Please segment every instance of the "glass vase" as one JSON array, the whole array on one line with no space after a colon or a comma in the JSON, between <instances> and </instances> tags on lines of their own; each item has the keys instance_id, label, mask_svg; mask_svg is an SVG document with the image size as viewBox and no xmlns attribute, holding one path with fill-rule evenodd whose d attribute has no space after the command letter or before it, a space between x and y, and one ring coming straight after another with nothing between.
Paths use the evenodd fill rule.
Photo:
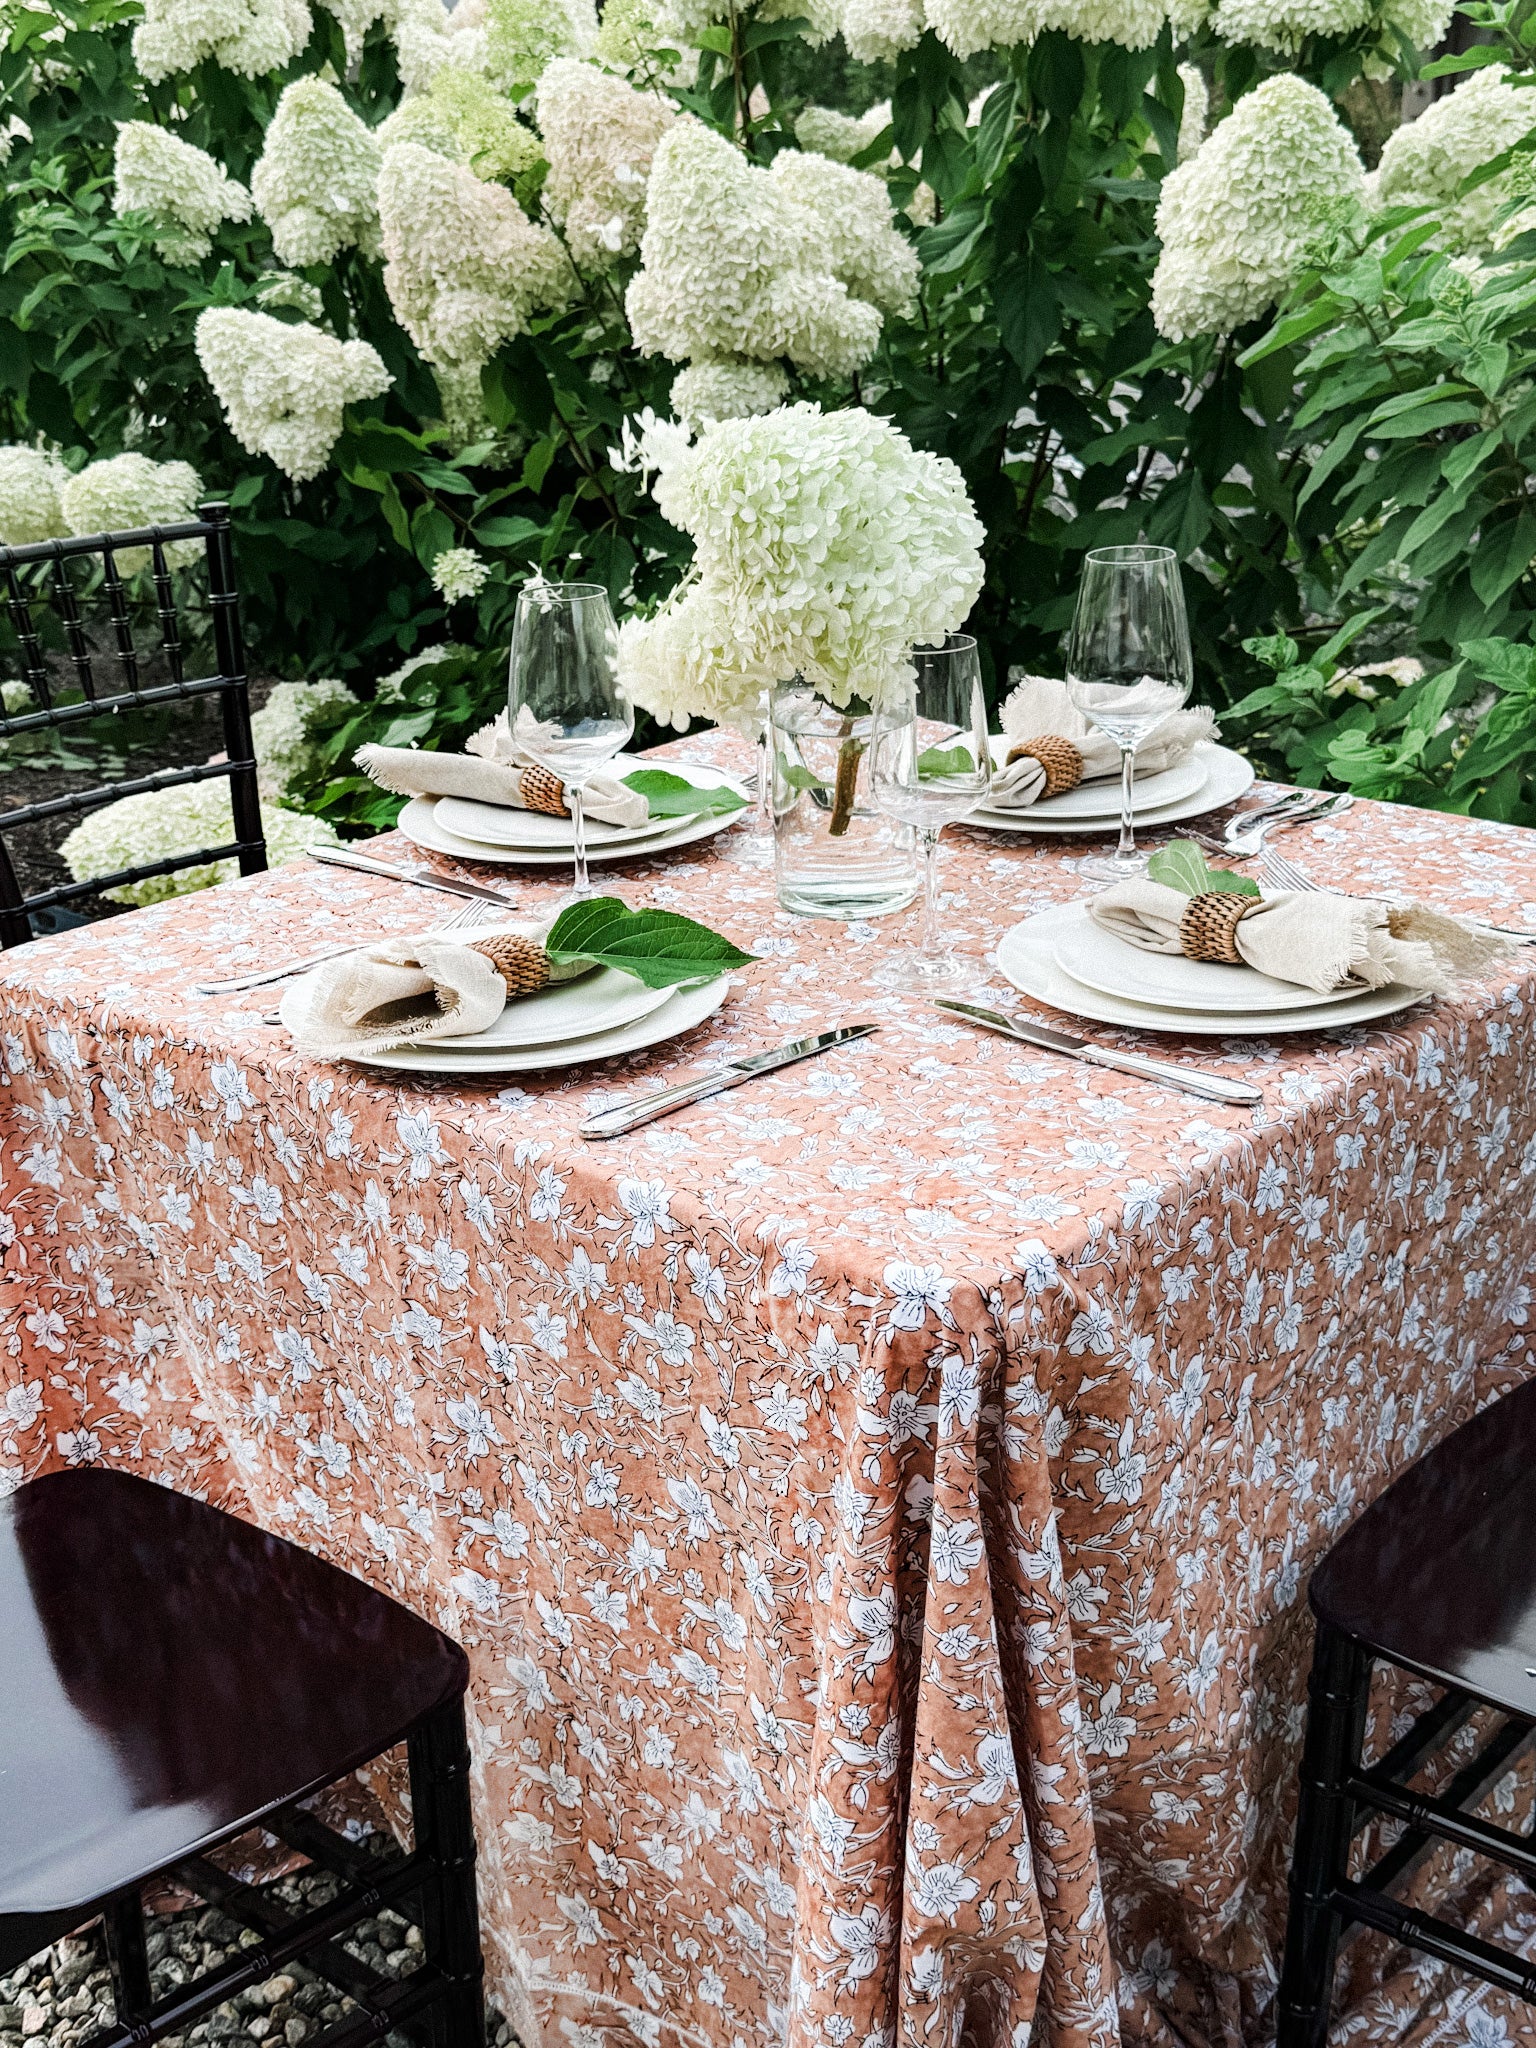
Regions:
<instances>
[{"instance_id":1,"label":"glass vase","mask_svg":"<svg viewBox=\"0 0 1536 2048\"><path fill-rule=\"evenodd\" d=\"M874 804L869 785L873 719L863 707L835 708L808 685L798 680L776 686L771 698L769 736L772 761L774 850L777 900L784 909L799 914L857 921L901 910L914 899L918 884L914 829L882 814Z\"/></svg>"}]
</instances>

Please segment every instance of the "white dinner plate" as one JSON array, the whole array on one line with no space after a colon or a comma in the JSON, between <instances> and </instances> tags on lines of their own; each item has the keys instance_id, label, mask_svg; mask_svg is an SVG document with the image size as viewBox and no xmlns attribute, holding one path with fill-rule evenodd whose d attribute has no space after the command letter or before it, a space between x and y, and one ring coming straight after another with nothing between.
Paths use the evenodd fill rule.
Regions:
<instances>
[{"instance_id":1,"label":"white dinner plate","mask_svg":"<svg viewBox=\"0 0 1536 2048\"><path fill-rule=\"evenodd\" d=\"M348 1057L354 1063L406 1072L476 1077L544 1071L612 1058L659 1044L695 1027L719 1009L732 985L728 977L718 977L709 983L677 989L658 1008L624 1026L548 1047L475 1047L454 1041Z\"/></svg>"},{"instance_id":2,"label":"white dinner plate","mask_svg":"<svg viewBox=\"0 0 1536 2048\"><path fill-rule=\"evenodd\" d=\"M438 823L435 815L440 799L410 798L397 819L397 829L416 846L456 858L491 864L569 869L572 857L570 846L537 850L515 849L461 837ZM750 809L725 815L695 816L676 821L676 828L634 844L588 844L588 860L599 864L631 859L651 858L708 837L751 815Z\"/></svg>"},{"instance_id":3,"label":"white dinner plate","mask_svg":"<svg viewBox=\"0 0 1536 2048\"><path fill-rule=\"evenodd\" d=\"M1120 781L1118 772L1112 777L1086 782L1029 808L1031 813L1057 818L1118 820L1120 807ZM1133 797L1138 812L1177 803L1203 789L1209 765L1194 751L1172 767L1151 776L1137 776L1133 783ZM1013 742L1007 735L993 736L991 743L995 763L1000 769ZM1021 813L987 805L988 819L1017 818Z\"/></svg>"},{"instance_id":4,"label":"white dinner plate","mask_svg":"<svg viewBox=\"0 0 1536 2048\"><path fill-rule=\"evenodd\" d=\"M1280 1010L1314 1008L1338 1002L1337 993L1326 994L1267 976L1246 965L1196 961L1180 955L1166 955L1139 948L1094 923L1087 900L1069 905L1072 916L1063 920L1053 946L1054 963L1079 984L1097 992L1160 1008L1207 1013L1237 1012L1247 1014Z\"/></svg>"},{"instance_id":5,"label":"white dinner plate","mask_svg":"<svg viewBox=\"0 0 1536 2048\"><path fill-rule=\"evenodd\" d=\"M537 852L552 849L570 851L574 842L573 824L569 818L477 801L447 797L437 799L439 824L464 841ZM636 826L619 826L589 817L586 834L589 852L601 846L621 846L673 833L680 825L696 821L698 814L682 818L650 818ZM619 755L611 766L617 776L645 767L661 767L699 788L726 787L743 799L744 809L749 800L737 780L722 770L699 764L679 762L659 763L635 756ZM730 812L726 822L742 813Z\"/></svg>"},{"instance_id":6,"label":"white dinner plate","mask_svg":"<svg viewBox=\"0 0 1536 2048\"><path fill-rule=\"evenodd\" d=\"M1255 780L1255 770L1243 756L1216 743L1203 743L1193 751L1204 772L1203 784L1183 799L1134 812L1137 829L1158 830L1231 803L1245 794ZM1024 833L1032 837L1089 837L1118 829L1118 816L1095 819L1054 817L1048 808L1037 805L1018 812L978 811L964 821L986 830Z\"/></svg>"},{"instance_id":7,"label":"white dinner plate","mask_svg":"<svg viewBox=\"0 0 1536 2048\"><path fill-rule=\"evenodd\" d=\"M1425 992L1396 985L1306 1010L1204 1013L1168 1010L1089 989L1057 966L1054 956L1056 937L1077 906L1064 905L1036 914L1010 929L998 947L998 968L1020 992L1073 1016L1139 1031L1187 1036L1256 1037L1343 1029L1394 1014L1421 1001Z\"/></svg>"}]
</instances>

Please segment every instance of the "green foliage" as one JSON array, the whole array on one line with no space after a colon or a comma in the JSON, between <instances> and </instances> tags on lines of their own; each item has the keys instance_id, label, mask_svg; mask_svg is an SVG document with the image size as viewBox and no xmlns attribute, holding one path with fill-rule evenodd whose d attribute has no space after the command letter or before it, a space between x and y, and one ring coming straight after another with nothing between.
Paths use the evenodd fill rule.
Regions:
<instances>
[{"instance_id":1,"label":"green foliage","mask_svg":"<svg viewBox=\"0 0 1536 2048\"><path fill-rule=\"evenodd\" d=\"M569 906L557 918L544 944L551 960L567 964L581 962L618 969L653 989L709 980L752 963L754 958L717 933L685 916L662 910L631 911L618 898L596 897Z\"/></svg>"},{"instance_id":2,"label":"green foliage","mask_svg":"<svg viewBox=\"0 0 1536 2048\"><path fill-rule=\"evenodd\" d=\"M652 818L702 815L729 815L746 807L746 799L726 785L700 786L675 773L659 769L643 769L634 771L622 778L626 787L646 797L649 814Z\"/></svg>"},{"instance_id":3,"label":"green foliage","mask_svg":"<svg viewBox=\"0 0 1536 2048\"><path fill-rule=\"evenodd\" d=\"M1197 842L1179 838L1151 855L1147 868L1149 879L1192 896L1220 893L1259 897L1259 885L1250 878L1226 869L1212 868L1206 863Z\"/></svg>"}]
</instances>

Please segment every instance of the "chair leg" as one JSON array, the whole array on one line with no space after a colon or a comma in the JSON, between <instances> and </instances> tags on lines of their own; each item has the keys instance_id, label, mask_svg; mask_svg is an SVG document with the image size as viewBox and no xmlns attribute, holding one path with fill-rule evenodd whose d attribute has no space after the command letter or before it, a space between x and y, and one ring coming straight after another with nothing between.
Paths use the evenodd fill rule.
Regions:
<instances>
[{"instance_id":1,"label":"chair leg","mask_svg":"<svg viewBox=\"0 0 1536 2048\"><path fill-rule=\"evenodd\" d=\"M121 2026L131 2029L146 2022L153 2001L143 1915L139 1896L136 1889L114 1898L103 1915L103 1928L111 1975L116 2013Z\"/></svg>"},{"instance_id":2,"label":"chair leg","mask_svg":"<svg viewBox=\"0 0 1536 2048\"><path fill-rule=\"evenodd\" d=\"M483 1961L480 1948L474 1838L469 1785L469 1755L461 1700L433 1715L408 1737L408 1755L416 1849L431 1859L432 1871L422 1888L426 1958L447 1980L447 1989L433 2016L434 2048L484 2048Z\"/></svg>"},{"instance_id":3,"label":"chair leg","mask_svg":"<svg viewBox=\"0 0 1536 2048\"><path fill-rule=\"evenodd\" d=\"M1279 1994L1277 2048L1326 2048L1336 1956L1342 1921L1331 1902L1336 1885L1347 1876L1353 1825L1353 1807L1346 1790L1351 1773L1358 1768L1369 1694L1372 1661L1352 1639L1320 1624L1310 1679L1296 1840L1290 1876L1288 1929Z\"/></svg>"}]
</instances>

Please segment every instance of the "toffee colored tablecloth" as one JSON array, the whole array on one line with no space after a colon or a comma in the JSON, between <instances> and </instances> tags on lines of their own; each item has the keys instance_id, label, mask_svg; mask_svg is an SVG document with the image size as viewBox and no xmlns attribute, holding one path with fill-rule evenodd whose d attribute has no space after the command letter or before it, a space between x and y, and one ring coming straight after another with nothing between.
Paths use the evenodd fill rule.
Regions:
<instances>
[{"instance_id":1,"label":"toffee colored tablecloth","mask_svg":"<svg viewBox=\"0 0 1536 2048\"><path fill-rule=\"evenodd\" d=\"M272 997L198 999L189 984L345 936L420 927L438 908L366 878L299 868L36 945L0 962L0 1190L10 1311L0 1336L0 1477L15 1481L63 1460L120 1460L287 1532L417 1604L471 1647L483 1911L493 1987L527 2042L767 2045L1231 2043L1266 2039L1311 1563L1393 1472L1525 1371L1536 1117L1529 954L1458 997L1352 1038L1229 1044L1226 1066L1263 1084L1262 1110L1231 1112L979 1036L870 981L903 921L849 928L783 918L742 829L622 880L631 898L695 911L764 956L712 1025L649 1058L512 1085L428 1084L302 1061L260 1016ZM1407 883L1449 905L1536 917L1536 840L1505 828L1364 805L1290 845L1327 877ZM879 1036L605 1147L572 1136L589 1109L713 1057L869 1016ZM1074 891L1072 852L971 836L948 855L956 930L981 953L1023 912ZM1502 2007L1469 1990L1436 2008L1421 1973L1372 1985L1356 1968L1354 2038L1504 2041Z\"/></svg>"}]
</instances>

